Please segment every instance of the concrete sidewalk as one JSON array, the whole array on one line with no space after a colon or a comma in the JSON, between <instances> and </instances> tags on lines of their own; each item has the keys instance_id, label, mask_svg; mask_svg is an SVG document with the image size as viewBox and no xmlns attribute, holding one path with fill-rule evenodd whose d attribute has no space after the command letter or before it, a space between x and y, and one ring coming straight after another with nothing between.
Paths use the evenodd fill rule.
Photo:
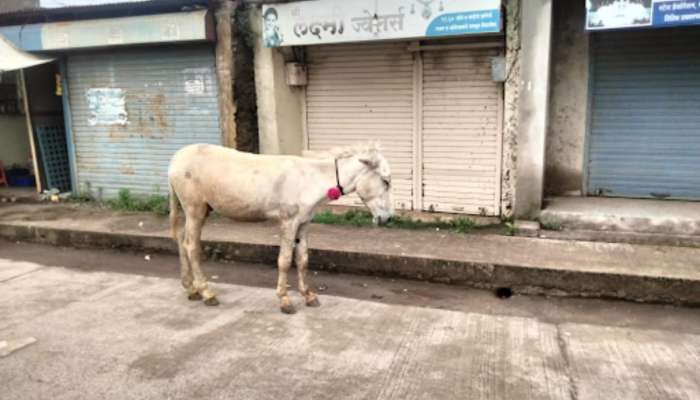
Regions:
<instances>
[{"instance_id":1,"label":"concrete sidewalk","mask_svg":"<svg viewBox=\"0 0 700 400\"><path fill-rule=\"evenodd\" d=\"M544 209L540 213L539 219L543 226L555 226L559 228L555 230L540 230L539 237L567 240L578 240L700 248L700 202L596 197L554 197L546 200Z\"/></svg>"},{"instance_id":2,"label":"concrete sidewalk","mask_svg":"<svg viewBox=\"0 0 700 400\"><path fill-rule=\"evenodd\" d=\"M324 295L322 308L304 308L293 317L279 313L273 289L215 283L222 305L214 308L186 300L178 280L112 272L89 272L0 258L0 383L2 400L153 399L316 399L414 400L425 399L649 400L696 399L700 396L697 363L700 356L700 335L697 324L682 324L688 310L657 306L638 306L627 318L634 320L652 309L664 309L641 317L649 323L640 326L595 319L589 323L544 320L538 316L524 317L495 314L480 308L464 312L390 304Z\"/></svg>"},{"instance_id":3,"label":"concrete sidewalk","mask_svg":"<svg viewBox=\"0 0 700 400\"><path fill-rule=\"evenodd\" d=\"M394 230L375 228L355 228L313 225L310 235L311 268L418 279L485 288L508 287L517 293L602 297L641 301L700 305L700 249L570 241L474 234L462 235L438 232ZM20 204L0 206L0 238L74 246L122 248L150 252L175 252L176 248L170 237L166 218L160 218L150 214L124 214L78 205L37 205ZM213 217L204 228L205 253L214 258L274 264L277 256L278 234L275 225L234 223Z\"/></svg>"},{"instance_id":4,"label":"concrete sidewalk","mask_svg":"<svg viewBox=\"0 0 700 400\"><path fill-rule=\"evenodd\" d=\"M656 235L694 239L696 243L700 241L700 202L598 197L555 197L547 199L546 204L540 215L540 220L576 230L595 230L611 232L626 232L639 234Z\"/></svg>"}]
</instances>

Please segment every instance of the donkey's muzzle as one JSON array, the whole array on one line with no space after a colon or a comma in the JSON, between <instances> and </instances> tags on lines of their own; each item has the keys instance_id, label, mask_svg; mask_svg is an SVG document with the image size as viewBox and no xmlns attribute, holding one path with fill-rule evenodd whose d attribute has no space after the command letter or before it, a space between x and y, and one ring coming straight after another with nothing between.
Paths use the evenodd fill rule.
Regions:
<instances>
[{"instance_id":1,"label":"donkey's muzzle","mask_svg":"<svg viewBox=\"0 0 700 400\"><path fill-rule=\"evenodd\" d=\"M375 219L375 223L378 225L382 226L387 224L392 221L392 217L376 217Z\"/></svg>"}]
</instances>

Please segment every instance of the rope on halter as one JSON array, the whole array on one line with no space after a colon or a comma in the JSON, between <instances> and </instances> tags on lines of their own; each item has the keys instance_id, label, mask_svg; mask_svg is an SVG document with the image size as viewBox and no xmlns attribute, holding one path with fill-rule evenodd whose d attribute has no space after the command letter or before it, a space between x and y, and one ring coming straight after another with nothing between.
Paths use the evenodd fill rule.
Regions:
<instances>
[{"instance_id":1,"label":"rope on halter","mask_svg":"<svg viewBox=\"0 0 700 400\"><path fill-rule=\"evenodd\" d=\"M336 157L334 160L335 165L336 185L342 195L346 195L345 194L343 187L340 184L339 180L338 161L338 160Z\"/></svg>"}]
</instances>

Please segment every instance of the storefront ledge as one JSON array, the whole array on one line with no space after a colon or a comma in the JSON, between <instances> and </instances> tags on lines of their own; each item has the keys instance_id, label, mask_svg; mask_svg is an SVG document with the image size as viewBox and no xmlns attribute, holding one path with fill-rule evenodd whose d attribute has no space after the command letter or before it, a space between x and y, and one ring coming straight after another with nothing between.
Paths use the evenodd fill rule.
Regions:
<instances>
[{"instance_id":1,"label":"storefront ledge","mask_svg":"<svg viewBox=\"0 0 700 400\"><path fill-rule=\"evenodd\" d=\"M465 214L434 212L397 210L396 213L403 218L409 218L423 222L448 221L452 221L458 219L468 219L473 221L478 226L484 226L497 225L502 222L500 217ZM355 210L365 210L364 208L358 207L338 205L327 205L320 208L320 212L331 212L335 214L343 214Z\"/></svg>"},{"instance_id":2,"label":"storefront ledge","mask_svg":"<svg viewBox=\"0 0 700 400\"><path fill-rule=\"evenodd\" d=\"M543 228L552 231L563 230L600 231L608 233L604 235L578 234L593 241L596 237L624 237L623 233L628 233L632 244L646 236L652 241L641 241L645 243L670 244L675 243L696 243L700 238L700 202L671 201L659 200L588 197L559 197L548 199L539 219Z\"/></svg>"},{"instance_id":3,"label":"storefront ledge","mask_svg":"<svg viewBox=\"0 0 700 400\"><path fill-rule=\"evenodd\" d=\"M310 248L311 269L420 280L487 289L509 288L513 293L559 296L607 298L633 301L700 306L700 270L692 265L664 274L662 268L652 269L653 265L641 265L633 260L619 260L621 268L615 269L608 266L615 264L601 259L599 268L591 265L595 262L586 260L588 256L576 255L576 248L594 250L598 253L610 252L609 257L619 258L618 251L628 252L636 249L598 248L593 244L571 243L524 238L495 238L461 239L467 255L470 244L494 240L499 247L505 239L513 245L513 249L503 248L502 252L506 254L511 251L522 254L524 248L530 249L529 261L550 253L550 259L562 254L569 245L571 256L545 266L528 263L521 264L504 262L496 256L490 261L478 258L456 257L454 252L446 251L450 256L443 257L425 253L424 248L413 253L404 252L352 250L352 236L366 233L348 230L345 240L350 246L328 246L322 236L317 242L322 244ZM0 223L0 237L8 240L37 242L59 246L91 248L105 248L156 253L160 252L173 254L177 251L174 241L165 234L148 234L65 229L18 222ZM275 264L278 248L272 235L267 242L233 240L203 240L204 252L208 257L220 260ZM639 253L655 251L640 245ZM694 253L678 255L681 258L694 257ZM626 268L628 262L635 263L635 268ZM698 252L694 249L677 249L686 252ZM424 242L426 237L416 238ZM440 245L436 235L436 246Z\"/></svg>"},{"instance_id":4,"label":"storefront ledge","mask_svg":"<svg viewBox=\"0 0 700 400\"><path fill-rule=\"evenodd\" d=\"M682 235L634 232L593 230L583 229L567 229L558 230L541 230L537 236L543 239L581 241L611 243L641 245L682 247L700 248L700 236L696 235Z\"/></svg>"}]
</instances>

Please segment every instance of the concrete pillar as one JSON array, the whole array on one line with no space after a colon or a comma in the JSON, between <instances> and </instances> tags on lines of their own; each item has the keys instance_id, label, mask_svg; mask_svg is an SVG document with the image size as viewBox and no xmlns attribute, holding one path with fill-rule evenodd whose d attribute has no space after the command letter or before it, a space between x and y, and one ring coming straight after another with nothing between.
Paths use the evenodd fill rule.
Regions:
<instances>
[{"instance_id":1,"label":"concrete pillar","mask_svg":"<svg viewBox=\"0 0 700 400\"><path fill-rule=\"evenodd\" d=\"M552 56L549 121L547 143L545 177L545 195L564 196L579 196L583 194L586 134L588 114L589 65L589 38L584 25L586 11L584 2L559 1L554 3L554 17L552 37Z\"/></svg>"},{"instance_id":2,"label":"concrete pillar","mask_svg":"<svg viewBox=\"0 0 700 400\"><path fill-rule=\"evenodd\" d=\"M522 218L532 218L538 213L542 206L544 182L545 145L548 117L549 93L550 51L552 21L552 0L528 0L521 9L520 38L521 43L520 58L519 118L518 125L516 175L514 201L514 216Z\"/></svg>"},{"instance_id":3,"label":"concrete pillar","mask_svg":"<svg viewBox=\"0 0 700 400\"><path fill-rule=\"evenodd\" d=\"M506 13L505 17L506 51L507 78L504 84L503 136L501 191L501 215L506 218L513 217L514 205L517 153L517 143L519 131L519 94L521 85L520 72L520 56L521 46L520 42L521 0L505 0L504 5Z\"/></svg>"},{"instance_id":4,"label":"concrete pillar","mask_svg":"<svg viewBox=\"0 0 700 400\"><path fill-rule=\"evenodd\" d=\"M233 51L234 35L234 27L232 21L236 4L229 0L222 0L216 3L216 7L215 16L216 20L217 40L215 51L216 57L216 69L219 86L219 90L218 99L223 140L223 144L228 147L236 148L236 105L234 93L235 83L235 63Z\"/></svg>"},{"instance_id":5,"label":"concrete pillar","mask_svg":"<svg viewBox=\"0 0 700 400\"><path fill-rule=\"evenodd\" d=\"M303 126L302 122L304 94L303 89L291 87L286 84L285 63L293 58L291 49L285 48L268 48L264 46L262 39L262 19L259 8L252 8L250 17L252 28L256 36L255 51L255 72L260 154L289 154L300 155L303 148Z\"/></svg>"}]
</instances>

